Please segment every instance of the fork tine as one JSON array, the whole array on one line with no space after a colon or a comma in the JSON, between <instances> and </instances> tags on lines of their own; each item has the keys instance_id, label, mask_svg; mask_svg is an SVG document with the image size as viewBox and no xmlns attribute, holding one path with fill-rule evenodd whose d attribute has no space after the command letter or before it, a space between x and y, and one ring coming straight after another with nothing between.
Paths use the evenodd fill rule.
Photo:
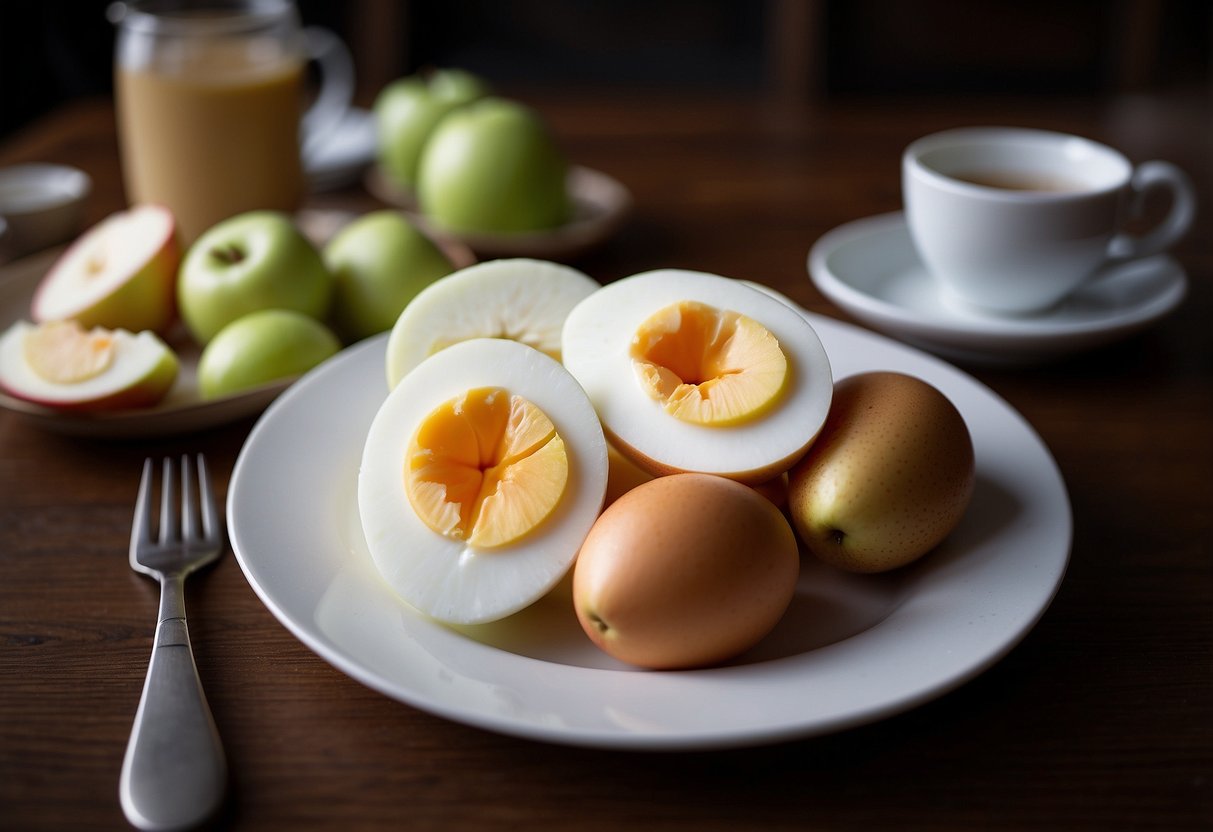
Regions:
<instances>
[{"instance_id":1,"label":"fork tine","mask_svg":"<svg viewBox=\"0 0 1213 832\"><path fill-rule=\"evenodd\" d=\"M181 459L181 492L182 540L187 541L193 540L197 537L199 521L195 491L196 485L189 455L183 455Z\"/></svg>"},{"instance_id":2,"label":"fork tine","mask_svg":"<svg viewBox=\"0 0 1213 832\"><path fill-rule=\"evenodd\" d=\"M130 541L130 557L134 561L136 548L149 542L152 536L151 512L150 508L152 481L154 476L152 458L147 458L144 463L136 503Z\"/></svg>"},{"instance_id":3,"label":"fork tine","mask_svg":"<svg viewBox=\"0 0 1213 832\"><path fill-rule=\"evenodd\" d=\"M174 478L173 462L171 458L167 457L163 460L163 470L161 488L160 532L159 539L162 544L177 540L179 535L178 516L176 505L176 486Z\"/></svg>"},{"instance_id":4,"label":"fork tine","mask_svg":"<svg viewBox=\"0 0 1213 832\"><path fill-rule=\"evenodd\" d=\"M203 531L204 537L209 540L217 539L220 534L220 520L213 491L212 490L205 456L200 453L197 457L198 478L200 493L200 501L202 509Z\"/></svg>"}]
</instances>

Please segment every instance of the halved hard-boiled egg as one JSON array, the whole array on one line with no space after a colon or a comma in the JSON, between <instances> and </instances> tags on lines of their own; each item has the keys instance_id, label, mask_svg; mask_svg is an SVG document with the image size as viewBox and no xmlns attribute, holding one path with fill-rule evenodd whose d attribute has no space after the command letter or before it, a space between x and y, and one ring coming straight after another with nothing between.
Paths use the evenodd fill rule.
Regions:
<instances>
[{"instance_id":1,"label":"halved hard-boiled egg","mask_svg":"<svg viewBox=\"0 0 1213 832\"><path fill-rule=\"evenodd\" d=\"M562 340L562 361L586 390L612 443L644 468L657 474L691 471L715 474L750 483L763 482L784 472L808 449L824 423L832 396L832 376L828 357L813 327L797 310L752 286L721 276L682 270L659 270L636 275L606 286L577 305L566 318Z\"/></svg>"},{"instance_id":2,"label":"halved hard-boiled egg","mask_svg":"<svg viewBox=\"0 0 1213 832\"><path fill-rule=\"evenodd\" d=\"M168 393L178 375L179 361L173 350L151 331L143 331L136 334L122 329L85 328L75 321L51 321L40 325L18 320L0 338L0 386L11 395L49 408L87 412L147 407L156 404Z\"/></svg>"},{"instance_id":3,"label":"halved hard-boiled egg","mask_svg":"<svg viewBox=\"0 0 1213 832\"><path fill-rule=\"evenodd\" d=\"M502 338L518 341L560 360L561 334L566 315L575 305L601 287L596 281L576 269L552 262L521 258L488 261L465 268L441 278L421 291L402 311L389 337L386 361L389 389L427 357L452 344L474 338Z\"/></svg>"},{"instance_id":4,"label":"halved hard-boiled egg","mask_svg":"<svg viewBox=\"0 0 1213 832\"><path fill-rule=\"evenodd\" d=\"M396 593L412 606L435 619L456 624L482 623L504 617L536 601L554 587L567 572L603 505L608 469L606 441L594 410L581 387L559 362L531 347L506 339L473 339L452 345L422 362L397 384L378 411L367 436L357 485L360 518L370 553L381 575Z\"/></svg>"}]
</instances>

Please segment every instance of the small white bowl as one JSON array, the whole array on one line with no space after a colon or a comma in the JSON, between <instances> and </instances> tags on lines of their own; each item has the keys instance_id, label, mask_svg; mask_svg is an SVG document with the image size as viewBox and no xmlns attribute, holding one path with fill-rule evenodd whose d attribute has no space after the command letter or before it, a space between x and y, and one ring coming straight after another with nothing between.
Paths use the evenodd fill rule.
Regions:
<instances>
[{"instance_id":1,"label":"small white bowl","mask_svg":"<svg viewBox=\"0 0 1213 832\"><path fill-rule=\"evenodd\" d=\"M85 201L93 186L89 176L76 168L56 164L30 163L0 168L0 249L5 259L16 258L67 241L79 233L83 221Z\"/></svg>"}]
</instances>

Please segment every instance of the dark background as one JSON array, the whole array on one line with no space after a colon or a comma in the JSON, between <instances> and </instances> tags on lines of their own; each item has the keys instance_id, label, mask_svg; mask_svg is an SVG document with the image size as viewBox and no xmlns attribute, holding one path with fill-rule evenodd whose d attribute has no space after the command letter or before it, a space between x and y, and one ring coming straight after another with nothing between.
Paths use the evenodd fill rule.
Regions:
<instances>
[{"instance_id":1,"label":"dark background","mask_svg":"<svg viewBox=\"0 0 1213 832\"><path fill-rule=\"evenodd\" d=\"M1213 39L1213 4L1203 0L924 0L658 0L412 0L298 0L304 22L334 28L353 48L359 74L359 100L366 105L387 81L425 66L465 66L500 84L517 88L576 87L591 95L595 90L719 91L777 97L796 103L887 94L1008 95L1019 93L1096 96L1143 90L1211 90L1210 44ZM104 14L109 0L5 0L0 5L0 139L68 98L110 94L113 31Z\"/></svg>"}]
</instances>

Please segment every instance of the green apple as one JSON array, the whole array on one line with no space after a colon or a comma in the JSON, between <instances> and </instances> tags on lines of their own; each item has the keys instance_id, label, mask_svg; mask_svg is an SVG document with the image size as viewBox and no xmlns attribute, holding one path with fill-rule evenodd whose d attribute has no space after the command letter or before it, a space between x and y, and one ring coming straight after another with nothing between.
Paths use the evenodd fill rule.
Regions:
<instances>
[{"instance_id":1,"label":"green apple","mask_svg":"<svg viewBox=\"0 0 1213 832\"><path fill-rule=\"evenodd\" d=\"M885 571L910 563L937 546L958 524L970 501L975 481L974 451L965 420L950 400L932 385L915 377L893 372L867 372L837 381L829 415L814 445L790 473L788 503L793 526L809 550L821 560L845 570L868 573Z\"/></svg>"},{"instance_id":2,"label":"green apple","mask_svg":"<svg viewBox=\"0 0 1213 832\"><path fill-rule=\"evenodd\" d=\"M484 96L487 90L482 80L471 73L457 69L444 69L399 79L385 86L375 100L373 107L377 128L377 152L381 167L396 185L409 191L415 187L418 161L431 131L445 115L455 108Z\"/></svg>"},{"instance_id":3,"label":"green apple","mask_svg":"<svg viewBox=\"0 0 1213 832\"><path fill-rule=\"evenodd\" d=\"M321 320L328 312L334 282L317 250L285 214L269 211L252 211L224 220L207 231L191 247L183 260L178 281L178 300L182 318L198 343L205 344L229 323L252 312L273 308L291 309Z\"/></svg>"},{"instance_id":4,"label":"green apple","mask_svg":"<svg viewBox=\"0 0 1213 832\"><path fill-rule=\"evenodd\" d=\"M125 211L112 214L82 234L51 267L36 289L31 306L31 316L35 322L75 320L85 327L165 332L176 317L176 283L181 254L174 216L167 208L157 205L139 205Z\"/></svg>"},{"instance_id":5,"label":"green apple","mask_svg":"<svg viewBox=\"0 0 1213 832\"><path fill-rule=\"evenodd\" d=\"M484 98L449 114L435 129L423 152L418 172L417 196L422 212L438 226L457 233L508 233L546 230L565 224L572 213L566 186L568 163L537 113L524 105L500 98Z\"/></svg>"},{"instance_id":6,"label":"green apple","mask_svg":"<svg viewBox=\"0 0 1213 832\"><path fill-rule=\"evenodd\" d=\"M338 334L349 342L391 329L405 306L423 289L441 277L452 272L455 268L440 249L401 213L389 209L365 214L340 230L323 250L324 260L335 281L331 315Z\"/></svg>"},{"instance_id":7,"label":"green apple","mask_svg":"<svg viewBox=\"0 0 1213 832\"><path fill-rule=\"evenodd\" d=\"M91 412L150 407L164 398L173 385L179 370L179 361L173 350L150 330L134 334L126 330L84 329L77 321L54 321L36 325L26 321L17 321L0 338L0 386L10 395L42 406L64 411Z\"/></svg>"},{"instance_id":8,"label":"green apple","mask_svg":"<svg viewBox=\"0 0 1213 832\"><path fill-rule=\"evenodd\" d=\"M323 324L309 316L287 309L268 309L251 313L224 327L204 348L198 363L198 383L202 398L211 399L235 393L302 374L338 352L341 346L335 335Z\"/></svg>"}]
</instances>

